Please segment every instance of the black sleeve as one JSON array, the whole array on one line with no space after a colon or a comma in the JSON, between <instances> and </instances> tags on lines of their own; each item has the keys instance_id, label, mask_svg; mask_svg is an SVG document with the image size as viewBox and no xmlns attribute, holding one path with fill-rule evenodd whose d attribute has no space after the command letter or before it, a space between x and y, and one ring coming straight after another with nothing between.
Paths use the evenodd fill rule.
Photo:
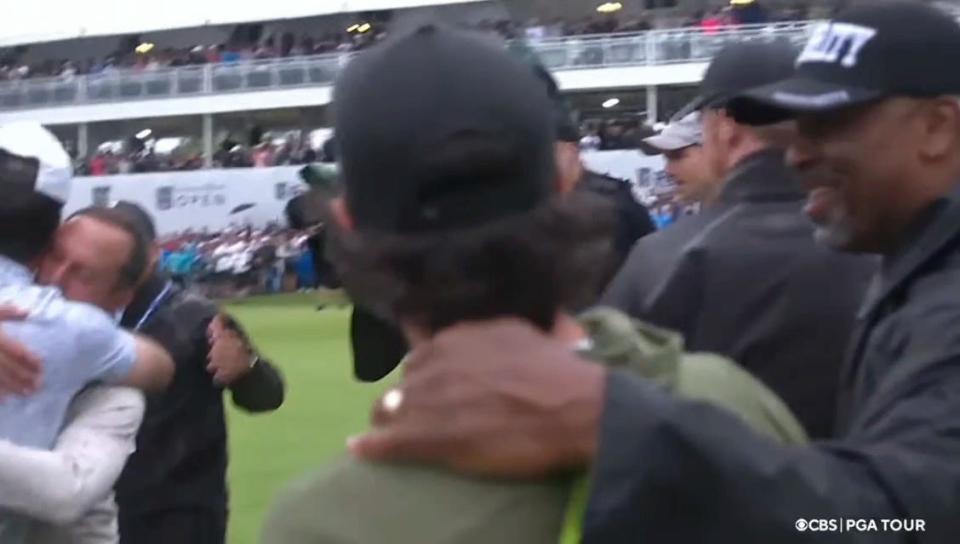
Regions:
<instances>
[{"instance_id":1,"label":"black sleeve","mask_svg":"<svg viewBox=\"0 0 960 544\"><path fill-rule=\"evenodd\" d=\"M232 384L230 388L234 404L243 410L254 413L266 412L276 410L283 404L285 397L285 383L281 373L272 363L261 356L259 360L250 372ZM224 313L226 326L236 331L252 350L256 351L248 335L239 322Z\"/></svg>"},{"instance_id":2,"label":"black sleeve","mask_svg":"<svg viewBox=\"0 0 960 544\"><path fill-rule=\"evenodd\" d=\"M671 241L664 239L661 232L637 242L624 265L610 284L601 299L601 304L617 309L635 318L690 335L696 328L699 310L702 304L703 277L706 257L702 250L691 250L678 256L675 248L667 247Z\"/></svg>"},{"instance_id":3,"label":"black sleeve","mask_svg":"<svg viewBox=\"0 0 960 544\"><path fill-rule=\"evenodd\" d=\"M625 212L629 226L629 240L630 248L638 240L656 231L656 228L647 208L638 202L633 196L631 191L628 187L625 191L626 195Z\"/></svg>"},{"instance_id":4,"label":"black sleeve","mask_svg":"<svg viewBox=\"0 0 960 544\"><path fill-rule=\"evenodd\" d=\"M870 410L859 419L860 426L843 441L791 448L780 446L752 432L732 416L710 406L674 400L642 380L615 372L608 380L600 443L584 528L584 543L594 544L634 543L638 534L649 542L747 542L787 544L809 542L818 537L828 542L861 543L952 543L960 532L960 517L956 513L960 494L960 355L943 361L872 403ZM798 520L834 520L842 526L849 519L881 520L894 518L924 520L924 532L880 532L835 531L813 534L798 530Z\"/></svg>"},{"instance_id":5,"label":"black sleeve","mask_svg":"<svg viewBox=\"0 0 960 544\"><path fill-rule=\"evenodd\" d=\"M276 367L268 361L261 358L248 374L236 381L230 388L234 404L245 411L256 413L273 411L281 407L285 398L285 386L283 376Z\"/></svg>"}]
</instances>

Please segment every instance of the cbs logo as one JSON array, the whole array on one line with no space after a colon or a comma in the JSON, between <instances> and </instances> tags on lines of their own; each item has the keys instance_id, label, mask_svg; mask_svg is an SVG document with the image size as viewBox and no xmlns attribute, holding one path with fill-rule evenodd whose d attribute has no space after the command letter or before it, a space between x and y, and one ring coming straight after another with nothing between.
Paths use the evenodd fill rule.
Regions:
<instances>
[{"instance_id":1,"label":"cbs logo","mask_svg":"<svg viewBox=\"0 0 960 544\"><path fill-rule=\"evenodd\" d=\"M795 524L796 529L801 532L809 531L812 532L836 532L839 528L838 520L816 519L807 520L803 519L798 519Z\"/></svg>"}]
</instances>

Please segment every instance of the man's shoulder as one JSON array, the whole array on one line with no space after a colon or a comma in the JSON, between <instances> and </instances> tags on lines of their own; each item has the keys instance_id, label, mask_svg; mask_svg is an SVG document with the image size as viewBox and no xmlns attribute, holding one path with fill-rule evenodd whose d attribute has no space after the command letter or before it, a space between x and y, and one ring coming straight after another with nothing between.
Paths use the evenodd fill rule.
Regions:
<instances>
[{"instance_id":1,"label":"man's shoulder","mask_svg":"<svg viewBox=\"0 0 960 544\"><path fill-rule=\"evenodd\" d=\"M720 209L710 209L695 215L684 216L669 226L639 240L635 247L640 247L647 251L656 251L667 250L678 254L685 250L690 242L703 238L709 232L705 230L724 215Z\"/></svg>"},{"instance_id":2,"label":"man's shoulder","mask_svg":"<svg viewBox=\"0 0 960 544\"><path fill-rule=\"evenodd\" d=\"M555 479L525 482L475 479L444 470L425 466L369 463L345 457L295 482L279 496L265 526L263 544L300 544L320 542L363 543L369 542L486 544L490 542L521 543L554 543L558 538L569 492L569 479Z\"/></svg>"},{"instance_id":3,"label":"man's shoulder","mask_svg":"<svg viewBox=\"0 0 960 544\"><path fill-rule=\"evenodd\" d=\"M59 325L68 325L73 328L89 331L101 329L116 329L116 324L105 311L95 306L80 302L70 301L63 296L58 288L35 285L25 285L26 286L7 287L0 289L0 302L7 303L28 312L30 322Z\"/></svg>"},{"instance_id":4,"label":"man's shoulder","mask_svg":"<svg viewBox=\"0 0 960 544\"><path fill-rule=\"evenodd\" d=\"M581 316L580 320L594 341L591 357L606 366L620 369L653 380L680 397L705 402L722 407L737 415L756 430L786 443L798 443L806 440L802 427L784 403L765 385L731 360L720 355L685 352L682 335L631 318L616 310L608 308L598 308Z\"/></svg>"}]
</instances>

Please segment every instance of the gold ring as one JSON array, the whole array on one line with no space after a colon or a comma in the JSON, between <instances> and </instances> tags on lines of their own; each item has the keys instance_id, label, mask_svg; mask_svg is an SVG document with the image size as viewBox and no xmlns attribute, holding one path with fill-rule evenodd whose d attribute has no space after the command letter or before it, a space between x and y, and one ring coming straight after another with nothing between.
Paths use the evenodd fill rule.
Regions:
<instances>
[{"instance_id":1,"label":"gold ring","mask_svg":"<svg viewBox=\"0 0 960 544\"><path fill-rule=\"evenodd\" d=\"M393 388L386 393L382 399L381 403L384 411L389 414L395 414L399 409L403 401L403 392L397 388Z\"/></svg>"}]
</instances>

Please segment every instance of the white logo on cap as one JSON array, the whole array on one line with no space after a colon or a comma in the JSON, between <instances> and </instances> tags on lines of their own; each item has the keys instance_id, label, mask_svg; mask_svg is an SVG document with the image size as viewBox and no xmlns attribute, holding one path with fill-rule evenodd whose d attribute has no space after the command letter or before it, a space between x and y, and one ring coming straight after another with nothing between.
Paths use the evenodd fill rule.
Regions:
<instances>
[{"instance_id":1,"label":"white logo on cap","mask_svg":"<svg viewBox=\"0 0 960 544\"><path fill-rule=\"evenodd\" d=\"M797 60L797 65L813 62L835 63L839 61L842 66L849 68L856 66L859 54L865 45L876 36L877 31L872 28L846 23L826 23L817 26L807 44ZM841 59L841 54L846 48L846 53Z\"/></svg>"}]
</instances>

